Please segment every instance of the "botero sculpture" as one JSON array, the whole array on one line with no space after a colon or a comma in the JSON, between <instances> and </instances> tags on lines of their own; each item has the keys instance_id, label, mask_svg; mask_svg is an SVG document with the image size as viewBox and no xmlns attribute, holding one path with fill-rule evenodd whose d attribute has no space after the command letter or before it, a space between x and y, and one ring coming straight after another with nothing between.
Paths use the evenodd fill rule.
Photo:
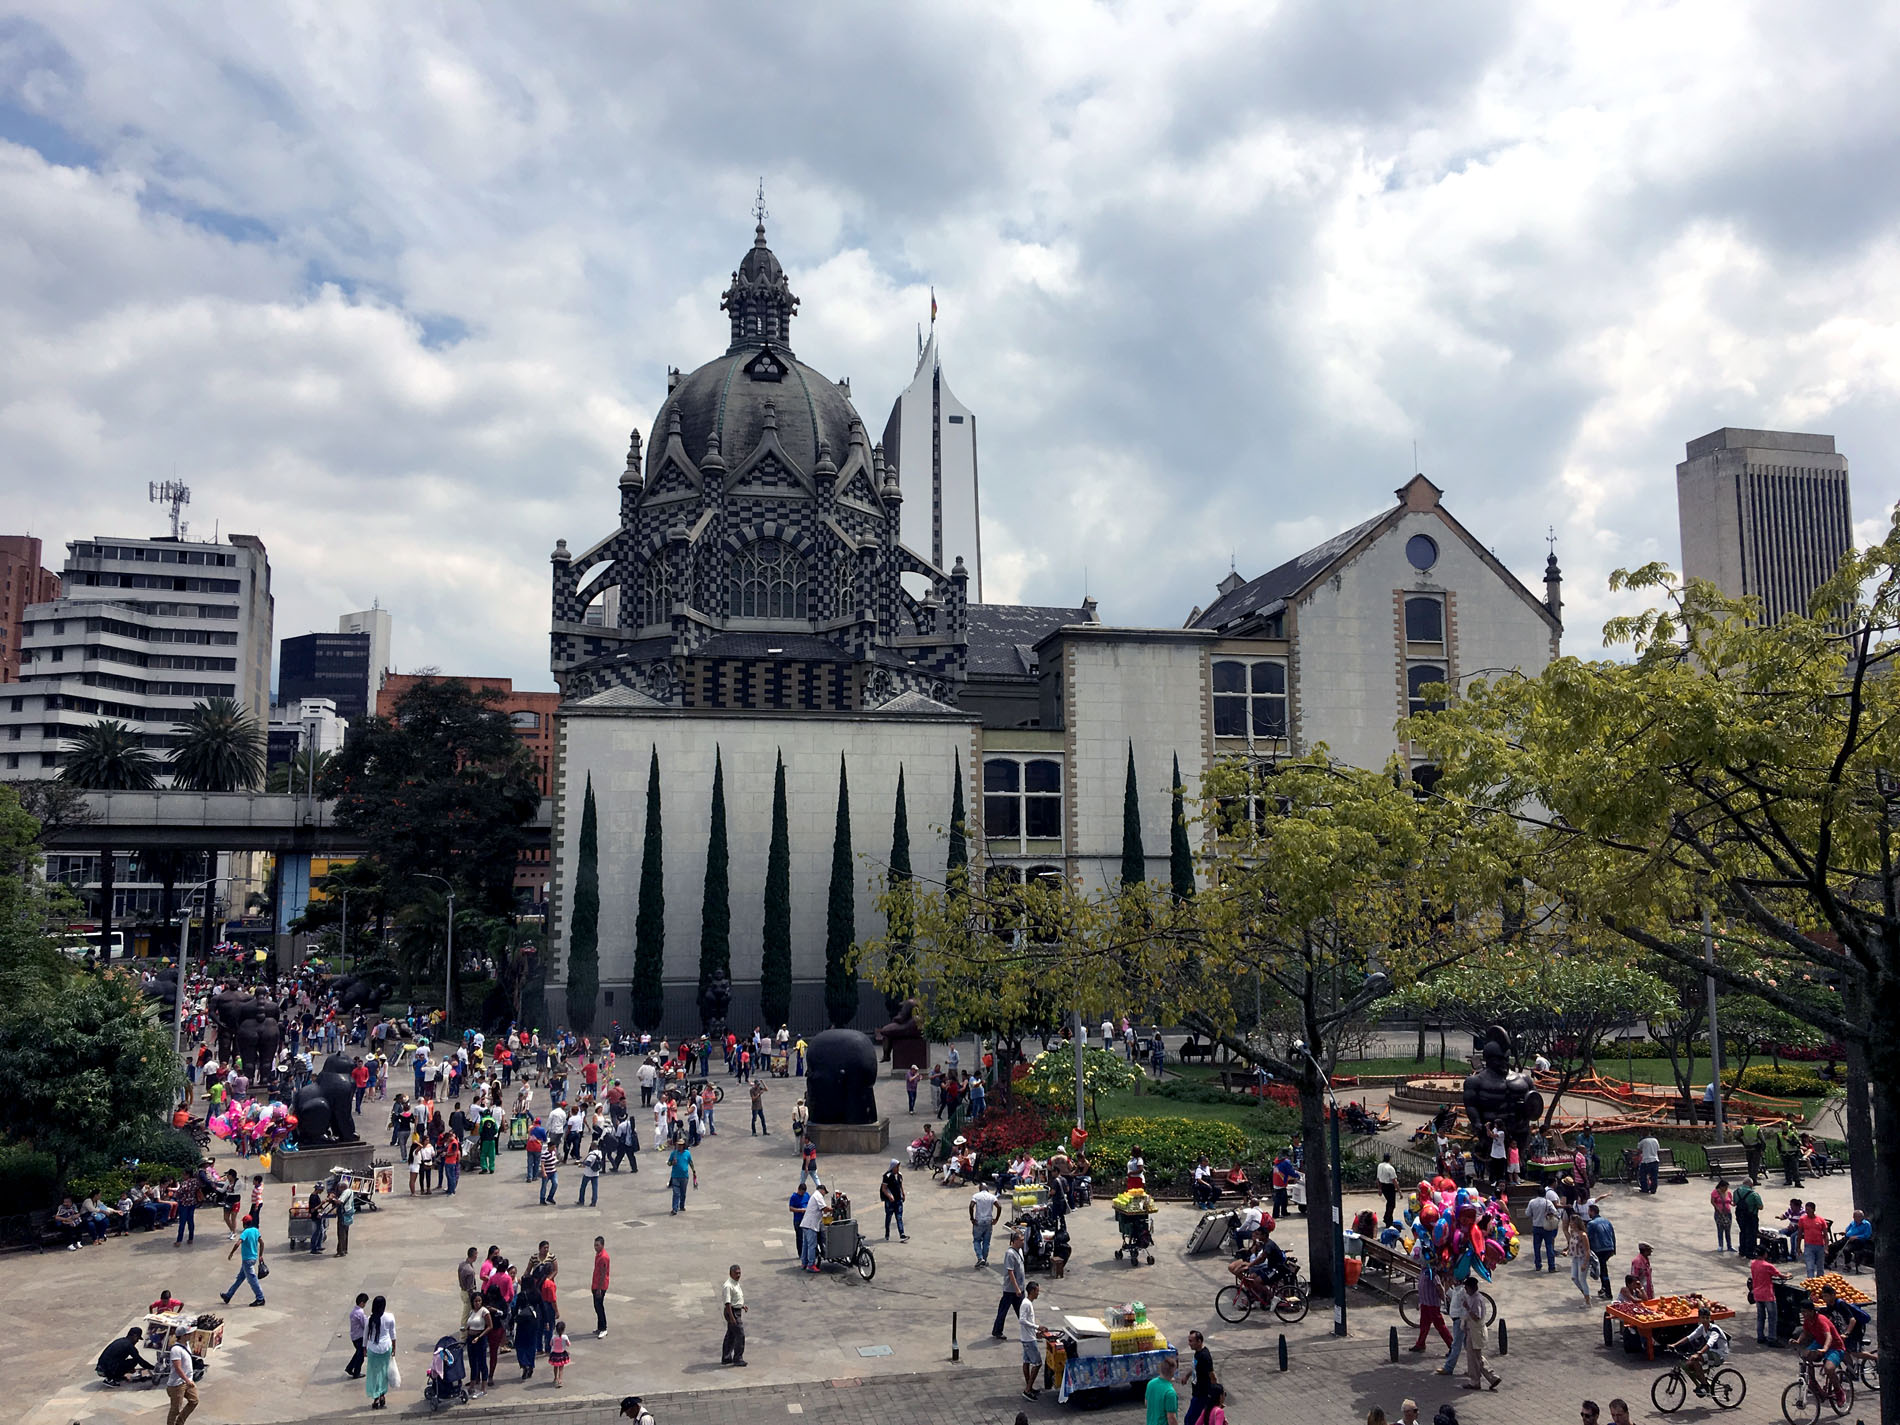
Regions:
<instances>
[{"instance_id":1,"label":"botero sculpture","mask_svg":"<svg viewBox=\"0 0 1900 1425\"><path fill-rule=\"evenodd\" d=\"M1495 1024L1486 1030L1481 1052L1485 1064L1465 1079L1463 1087L1464 1108L1477 1146L1475 1152L1481 1165L1490 1153L1488 1127L1495 1122L1503 1127L1506 1144L1518 1147L1521 1156L1527 1156L1531 1128L1545 1108L1528 1071L1510 1069L1510 1048L1508 1031Z\"/></svg>"},{"instance_id":2,"label":"botero sculpture","mask_svg":"<svg viewBox=\"0 0 1900 1425\"><path fill-rule=\"evenodd\" d=\"M698 1007L704 1032L716 1036L724 1034L731 998L731 980L723 970L716 970L699 996Z\"/></svg>"},{"instance_id":3,"label":"botero sculpture","mask_svg":"<svg viewBox=\"0 0 1900 1425\"><path fill-rule=\"evenodd\" d=\"M809 1042L806 1099L813 1125L871 1125L879 1119L874 1094L878 1063L877 1054L871 1040L858 1030L832 1029L821 1032Z\"/></svg>"},{"instance_id":4,"label":"botero sculpture","mask_svg":"<svg viewBox=\"0 0 1900 1425\"><path fill-rule=\"evenodd\" d=\"M340 1053L332 1053L316 1076L297 1091L292 1108L297 1117L299 1146L306 1148L325 1143L346 1143L357 1139L352 1110L353 1089L350 1058Z\"/></svg>"}]
</instances>

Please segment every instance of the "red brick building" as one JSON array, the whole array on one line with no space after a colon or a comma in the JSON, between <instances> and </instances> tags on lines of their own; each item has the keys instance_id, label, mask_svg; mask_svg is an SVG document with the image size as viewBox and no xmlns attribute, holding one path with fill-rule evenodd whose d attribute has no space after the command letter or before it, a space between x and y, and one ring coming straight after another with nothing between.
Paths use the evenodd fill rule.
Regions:
<instances>
[{"instance_id":1,"label":"red brick building","mask_svg":"<svg viewBox=\"0 0 1900 1425\"><path fill-rule=\"evenodd\" d=\"M420 683L446 680L460 682L479 690L492 690L500 695L495 705L509 716L518 739L529 752L537 769L537 784L543 796L549 795L555 744L555 712L562 698L558 692L515 690L511 679L441 675L405 675L392 673L387 676L377 699L380 714L390 715L408 690ZM524 852L516 870L515 885L537 903L544 900L551 875L550 855L545 848Z\"/></svg>"},{"instance_id":2,"label":"red brick building","mask_svg":"<svg viewBox=\"0 0 1900 1425\"><path fill-rule=\"evenodd\" d=\"M42 566L42 542L33 536L0 536L0 683L18 682L24 613L28 605L47 602L59 597L61 584L59 576Z\"/></svg>"}]
</instances>

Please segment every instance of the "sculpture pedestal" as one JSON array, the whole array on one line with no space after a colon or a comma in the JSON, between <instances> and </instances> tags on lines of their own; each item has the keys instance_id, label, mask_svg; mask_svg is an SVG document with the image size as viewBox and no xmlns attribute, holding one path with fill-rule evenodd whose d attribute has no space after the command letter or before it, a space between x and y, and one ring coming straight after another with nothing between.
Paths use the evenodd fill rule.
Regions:
<instances>
[{"instance_id":1,"label":"sculpture pedestal","mask_svg":"<svg viewBox=\"0 0 1900 1425\"><path fill-rule=\"evenodd\" d=\"M814 1121L807 1124L806 1132L821 1155L885 1153L889 1144L890 1121L887 1116L867 1124L821 1124Z\"/></svg>"},{"instance_id":2,"label":"sculpture pedestal","mask_svg":"<svg viewBox=\"0 0 1900 1425\"><path fill-rule=\"evenodd\" d=\"M929 1066L929 1044L921 1039L901 1039L893 1041L890 1068L890 1076L901 1078L905 1076L909 1068L914 1066L927 1075Z\"/></svg>"},{"instance_id":3,"label":"sculpture pedestal","mask_svg":"<svg viewBox=\"0 0 1900 1425\"><path fill-rule=\"evenodd\" d=\"M358 1175L367 1176L371 1169L374 1145L360 1138L346 1143L318 1145L293 1152L273 1151L272 1156L271 1177L278 1182L300 1183L315 1183L340 1167Z\"/></svg>"}]
</instances>

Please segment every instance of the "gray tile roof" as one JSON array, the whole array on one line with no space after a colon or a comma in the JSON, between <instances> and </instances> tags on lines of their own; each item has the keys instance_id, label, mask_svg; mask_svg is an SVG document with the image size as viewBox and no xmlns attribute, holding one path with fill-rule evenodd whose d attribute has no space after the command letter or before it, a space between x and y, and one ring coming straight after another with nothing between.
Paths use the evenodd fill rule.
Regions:
<instances>
[{"instance_id":1,"label":"gray tile roof","mask_svg":"<svg viewBox=\"0 0 1900 1425\"><path fill-rule=\"evenodd\" d=\"M1221 629L1251 615L1271 612L1273 606L1292 597L1322 573L1331 563L1379 525L1403 510L1387 510L1253 579L1221 597L1191 622L1190 628Z\"/></svg>"},{"instance_id":2,"label":"gray tile roof","mask_svg":"<svg viewBox=\"0 0 1900 1425\"><path fill-rule=\"evenodd\" d=\"M1030 676L1036 672L1035 644L1060 626L1092 622L1089 610L1082 608L988 604L970 604L967 609L968 673L981 676Z\"/></svg>"}]
</instances>

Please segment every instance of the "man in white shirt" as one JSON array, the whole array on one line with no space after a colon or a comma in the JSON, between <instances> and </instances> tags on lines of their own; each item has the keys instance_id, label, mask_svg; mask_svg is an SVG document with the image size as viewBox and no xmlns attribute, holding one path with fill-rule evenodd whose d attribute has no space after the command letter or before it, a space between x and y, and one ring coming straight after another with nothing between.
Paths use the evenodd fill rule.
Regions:
<instances>
[{"instance_id":1,"label":"man in white shirt","mask_svg":"<svg viewBox=\"0 0 1900 1425\"><path fill-rule=\"evenodd\" d=\"M650 1059L641 1063L636 1075L639 1084L642 1106L648 1106L652 1104L654 1092L658 1079L658 1071Z\"/></svg>"},{"instance_id":2,"label":"man in white shirt","mask_svg":"<svg viewBox=\"0 0 1900 1425\"><path fill-rule=\"evenodd\" d=\"M551 1109L546 1121L548 1140L547 1152L552 1156L559 1156L568 1119L568 1115L564 1107L558 1104Z\"/></svg>"},{"instance_id":3,"label":"man in white shirt","mask_svg":"<svg viewBox=\"0 0 1900 1425\"><path fill-rule=\"evenodd\" d=\"M998 1202L986 1181L980 1184L969 1205L969 1215L972 1226L973 1244L976 1259L975 1265L980 1268L987 1265L987 1259Z\"/></svg>"},{"instance_id":4,"label":"man in white shirt","mask_svg":"<svg viewBox=\"0 0 1900 1425\"><path fill-rule=\"evenodd\" d=\"M1106 1018L1101 1022L1102 1046L1105 1051L1112 1047L1114 1035L1114 1025L1111 1019Z\"/></svg>"},{"instance_id":5,"label":"man in white shirt","mask_svg":"<svg viewBox=\"0 0 1900 1425\"><path fill-rule=\"evenodd\" d=\"M1036 1375L1044 1362L1040 1338L1044 1334L1039 1326L1036 1306L1041 1283L1032 1281L1027 1284L1026 1293L1019 1309L1019 1322L1023 1353L1023 1370L1024 1386L1022 1394L1025 1399L1034 1400L1040 1395L1035 1385Z\"/></svg>"},{"instance_id":6,"label":"man in white shirt","mask_svg":"<svg viewBox=\"0 0 1900 1425\"><path fill-rule=\"evenodd\" d=\"M1544 1194L1532 1198L1526 1206L1526 1215L1530 1225L1533 1244L1533 1271L1547 1258L1547 1272L1556 1272L1556 1241L1559 1219L1559 1209L1552 1193L1548 1191Z\"/></svg>"},{"instance_id":7,"label":"man in white shirt","mask_svg":"<svg viewBox=\"0 0 1900 1425\"><path fill-rule=\"evenodd\" d=\"M166 1425L181 1425L197 1409L198 1395L193 1379L193 1359L188 1349L181 1343L174 1343L169 1352L165 1384L170 1403Z\"/></svg>"},{"instance_id":8,"label":"man in white shirt","mask_svg":"<svg viewBox=\"0 0 1900 1425\"><path fill-rule=\"evenodd\" d=\"M729 1266L729 1274L722 1287L722 1309L726 1325L726 1330L722 1346L722 1364L742 1367L748 1365L744 1359L745 1337L743 1318L746 1308L743 1291L740 1284L741 1268L737 1263Z\"/></svg>"},{"instance_id":9,"label":"man in white shirt","mask_svg":"<svg viewBox=\"0 0 1900 1425\"><path fill-rule=\"evenodd\" d=\"M823 1213L830 1204L829 1197L822 1185L815 1185L808 1195L799 1223L801 1233L805 1235L805 1245L809 1263L806 1269L814 1273L821 1272L819 1248L819 1240L823 1227Z\"/></svg>"},{"instance_id":10,"label":"man in white shirt","mask_svg":"<svg viewBox=\"0 0 1900 1425\"><path fill-rule=\"evenodd\" d=\"M1639 1192L1653 1194L1659 1190L1660 1146L1653 1133L1644 1136L1637 1144Z\"/></svg>"},{"instance_id":11,"label":"man in white shirt","mask_svg":"<svg viewBox=\"0 0 1900 1425\"><path fill-rule=\"evenodd\" d=\"M1377 1169L1377 1181L1384 1200L1383 1225L1388 1227L1393 1225L1396 1208L1397 1182L1397 1171L1392 1163L1389 1151L1382 1155L1382 1159Z\"/></svg>"}]
</instances>

